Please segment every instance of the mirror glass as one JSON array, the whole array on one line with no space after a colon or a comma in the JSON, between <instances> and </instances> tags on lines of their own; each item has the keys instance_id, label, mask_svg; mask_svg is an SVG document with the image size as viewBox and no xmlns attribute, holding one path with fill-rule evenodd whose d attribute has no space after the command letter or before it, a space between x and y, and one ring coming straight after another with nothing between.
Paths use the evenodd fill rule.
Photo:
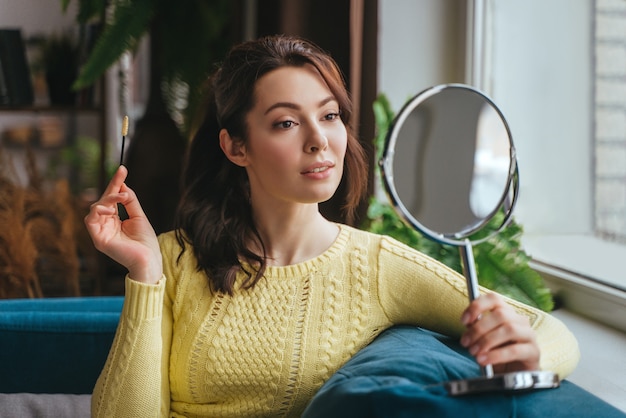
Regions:
<instances>
[{"instance_id":1,"label":"mirror glass","mask_svg":"<svg viewBox=\"0 0 626 418\"><path fill-rule=\"evenodd\" d=\"M389 131L381 164L385 185L393 203L407 221L424 233L438 240L458 240L466 238L478 231L501 209L510 216L517 189L517 167L514 148L509 128L501 112L490 99L476 89L461 84L448 84L431 88L411 98L398 114Z\"/></svg>"}]
</instances>

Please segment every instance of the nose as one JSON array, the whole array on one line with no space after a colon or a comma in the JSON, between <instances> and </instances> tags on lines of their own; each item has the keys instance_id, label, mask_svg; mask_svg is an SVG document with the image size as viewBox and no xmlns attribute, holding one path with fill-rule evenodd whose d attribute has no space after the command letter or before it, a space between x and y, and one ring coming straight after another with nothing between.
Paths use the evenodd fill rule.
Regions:
<instances>
[{"instance_id":1,"label":"nose","mask_svg":"<svg viewBox=\"0 0 626 418\"><path fill-rule=\"evenodd\" d=\"M318 127L314 127L310 133L308 137L307 141L305 145L305 152L309 152L312 153L324 150L328 147L328 140L324 132Z\"/></svg>"}]
</instances>

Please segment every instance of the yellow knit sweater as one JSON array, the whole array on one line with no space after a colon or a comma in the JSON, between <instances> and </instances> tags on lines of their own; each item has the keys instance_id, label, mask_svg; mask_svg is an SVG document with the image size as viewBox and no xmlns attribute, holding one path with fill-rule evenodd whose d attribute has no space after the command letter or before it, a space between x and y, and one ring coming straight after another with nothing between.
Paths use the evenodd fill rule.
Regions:
<instances>
[{"instance_id":1,"label":"yellow knit sweater","mask_svg":"<svg viewBox=\"0 0 626 418\"><path fill-rule=\"evenodd\" d=\"M92 415L98 417L262 417L297 417L324 382L347 360L385 329L395 324L412 324L457 337L463 330L459 316L468 303L464 278L443 265L394 240L341 225L341 231L335 243L318 257L296 265L268 268L263 278L253 289L236 291L233 297L210 292L205 274L197 271L194 256L187 249L178 265L179 247L172 232L159 236L164 262L164 276L157 285L145 285L126 278L126 298L116 336L107 361L93 393ZM563 379L576 367L579 356L576 340L563 324L548 314L512 301L521 314L528 316L536 332L542 352L541 367L558 372Z\"/></svg>"}]
</instances>

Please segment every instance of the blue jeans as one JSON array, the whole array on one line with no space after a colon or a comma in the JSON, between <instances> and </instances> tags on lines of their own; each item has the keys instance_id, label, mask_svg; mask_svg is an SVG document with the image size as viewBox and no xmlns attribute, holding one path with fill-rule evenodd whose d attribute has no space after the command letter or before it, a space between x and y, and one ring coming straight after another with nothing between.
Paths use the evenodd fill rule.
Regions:
<instances>
[{"instance_id":1,"label":"blue jeans","mask_svg":"<svg viewBox=\"0 0 626 418\"><path fill-rule=\"evenodd\" d=\"M452 380L480 377L480 369L468 353L452 339L417 328L408 326L396 326L384 332L373 342L359 352L328 380L312 400L302 418L321 417L325 418L342 417L384 417L389 418L412 417L474 417L478 418L493 417L537 418L580 417L625 418L626 414L572 383L564 380L559 388L516 393L493 393L468 396L450 397L442 383Z\"/></svg>"}]
</instances>

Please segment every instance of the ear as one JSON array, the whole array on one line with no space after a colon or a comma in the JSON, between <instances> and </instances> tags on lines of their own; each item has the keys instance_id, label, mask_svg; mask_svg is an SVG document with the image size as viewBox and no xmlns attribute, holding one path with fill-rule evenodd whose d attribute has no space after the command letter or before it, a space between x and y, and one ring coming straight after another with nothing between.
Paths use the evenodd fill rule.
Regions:
<instances>
[{"instance_id":1,"label":"ear","mask_svg":"<svg viewBox=\"0 0 626 418\"><path fill-rule=\"evenodd\" d=\"M245 146L242 141L232 137L226 129L221 129L219 134L220 146L222 150L228 159L235 164L244 168L247 164L246 151Z\"/></svg>"}]
</instances>

